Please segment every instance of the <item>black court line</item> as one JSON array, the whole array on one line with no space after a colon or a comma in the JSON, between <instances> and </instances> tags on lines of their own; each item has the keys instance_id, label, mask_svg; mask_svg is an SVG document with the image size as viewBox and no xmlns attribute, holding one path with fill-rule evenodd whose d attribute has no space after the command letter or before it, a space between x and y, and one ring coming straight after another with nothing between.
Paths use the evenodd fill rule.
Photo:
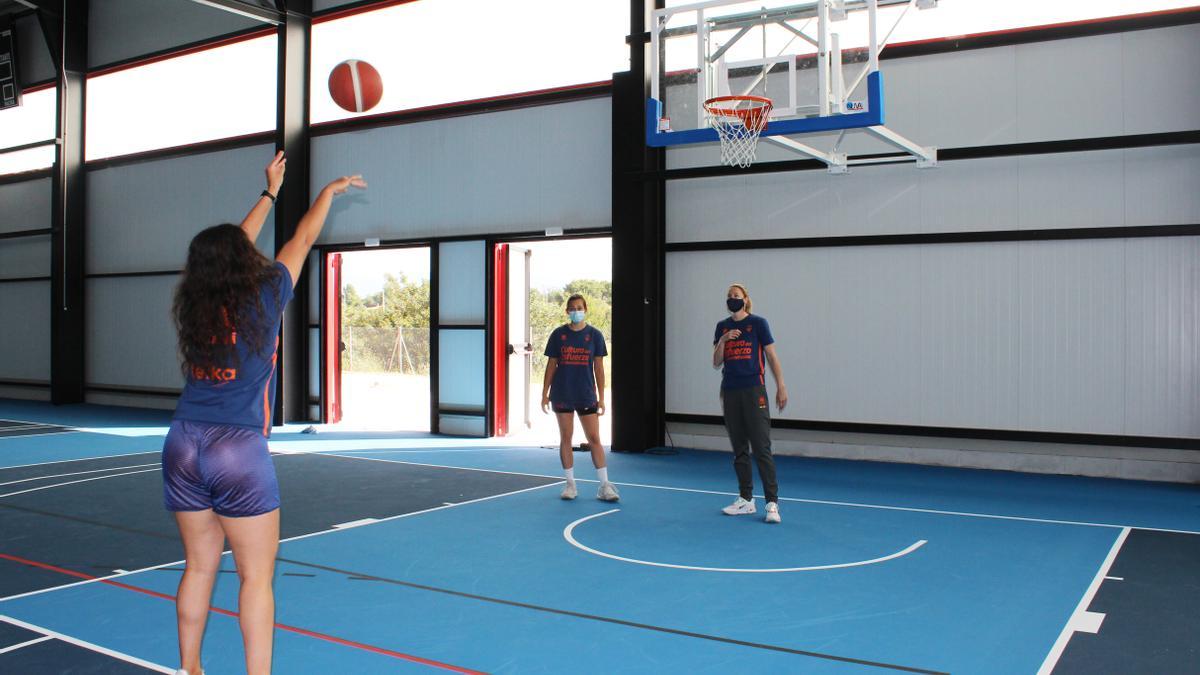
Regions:
<instances>
[{"instance_id":1,"label":"black court line","mask_svg":"<svg viewBox=\"0 0 1200 675\"><path fill-rule=\"evenodd\" d=\"M565 616L711 641L839 662L861 665L903 672L919 673L927 675L950 675L945 672L860 659L747 641L614 618L542 606L533 604L481 595L410 582L281 557L277 561L344 575L351 580L367 580L497 604Z\"/></svg>"}]
</instances>

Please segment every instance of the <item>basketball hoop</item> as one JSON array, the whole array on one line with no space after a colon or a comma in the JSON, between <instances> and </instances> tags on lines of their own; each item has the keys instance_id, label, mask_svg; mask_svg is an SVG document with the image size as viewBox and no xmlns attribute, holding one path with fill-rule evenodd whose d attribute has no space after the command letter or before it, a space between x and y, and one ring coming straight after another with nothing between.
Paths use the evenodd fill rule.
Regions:
<instances>
[{"instance_id":1,"label":"basketball hoop","mask_svg":"<svg viewBox=\"0 0 1200 675\"><path fill-rule=\"evenodd\" d=\"M756 96L719 96L705 101L704 105L710 126L716 130L721 142L721 159L723 164L745 168L754 161L757 143L761 132L766 126L773 106L772 99Z\"/></svg>"}]
</instances>

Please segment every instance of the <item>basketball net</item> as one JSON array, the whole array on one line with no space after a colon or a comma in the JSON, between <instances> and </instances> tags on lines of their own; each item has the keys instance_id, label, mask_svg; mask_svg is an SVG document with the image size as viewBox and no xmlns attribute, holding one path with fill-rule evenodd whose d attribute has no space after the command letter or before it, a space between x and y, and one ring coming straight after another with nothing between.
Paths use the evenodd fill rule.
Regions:
<instances>
[{"instance_id":1,"label":"basketball net","mask_svg":"<svg viewBox=\"0 0 1200 675\"><path fill-rule=\"evenodd\" d=\"M755 158L758 139L762 131L766 127L773 105L771 99L757 96L722 96L706 100L704 104L710 126L717 132L721 145L721 160L723 164L743 168L750 166Z\"/></svg>"}]
</instances>

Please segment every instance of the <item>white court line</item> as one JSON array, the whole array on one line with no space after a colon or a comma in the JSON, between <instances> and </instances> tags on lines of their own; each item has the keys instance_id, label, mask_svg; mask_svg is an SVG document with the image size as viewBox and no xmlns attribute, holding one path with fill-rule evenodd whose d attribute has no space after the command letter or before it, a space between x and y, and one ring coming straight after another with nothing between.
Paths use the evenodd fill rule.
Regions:
<instances>
[{"instance_id":1,"label":"white court line","mask_svg":"<svg viewBox=\"0 0 1200 675\"><path fill-rule=\"evenodd\" d=\"M160 454L161 450L152 450L121 454L58 460L19 465L5 466L0 466L0 471L11 469L24 468L54 464L91 461L114 458L151 454Z\"/></svg>"},{"instance_id":2,"label":"white court line","mask_svg":"<svg viewBox=\"0 0 1200 675\"><path fill-rule=\"evenodd\" d=\"M1085 630L1095 622L1087 614L1093 614L1087 610L1113 563L1131 530L1127 527L1122 529L1111 547L1109 552L1082 598L1058 637L1038 672L1038 675L1049 675L1052 671L1060 658L1073 634L1078 630Z\"/></svg>"},{"instance_id":3,"label":"white court line","mask_svg":"<svg viewBox=\"0 0 1200 675\"><path fill-rule=\"evenodd\" d=\"M39 638L31 640L0 649L0 655L17 650L29 646L54 639L52 636L44 636Z\"/></svg>"},{"instance_id":4,"label":"white court line","mask_svg":"<svg viewBox=\"0 0 1200 675\"><path fill-rule=\"evenodd\" d=\"M911 553L928 542L925 540L919 540L901 551L875 559L845 563L787 568L720 568L671 564L640 560L614 555L591 548L577 541L573 535L574 529L583 522L621 511L619 509L614 509L581 518L569 524L563 531L563 536L567 542L583 551L599 556L619 561L656 567L713 572L736 573L780 573L839 569L880 563L895 559Z\"/></svg>"},{"instance_id":5,"label":"white court line","mask_svg":"<svg viewBox=\"0 0 1200 675\"><path fill-rule=\"evenodd\" d=\"M127 466L68 473L40 476L5 482L0 482L0 486L42 480L52 478L56 478L96 473L126 469L142 468L153 466L159 466L159 463Z\"/></svg>"},{"instance_id":6,"label":"white court line","mask_svg":"<svg viewBox=\"0 0 1200 675\"><path fill-rule=\"evenodd\" d=\"M0 603L8 601L105 581L186 563L183 559L125 572L125 571L106 576L89 579L0 598ZM372 524L380 523L442 510L503 497L562 484L561 480L555 483L527 488L467 501L450 504L375 520ZM341 531L338 526L326 530L282 539L280 543L284 543ZM229 555L230 551L224 551L221 555Z\"/></svg>"},{"instance_id":7,"label":"white court line","mask_svg":"<svg viewBox=\"0 0 1200 675\"><path fill-rule=\"evenodd\" d=\"M873 504L799 498L779 497L779 501L910 512L940 515L1051 524L1120 529L1126 528L1147 531L1196 535L1200 535L1200 531L1183 530L1079 521L1062 520L943 510ZM562 476L435 464L402 460L391 460L382 458L335 454L329 452L311 453L297 451L288 454L319 454L349 459L395 463L429 467L557 479L562 480ZM613 481L615 485L661 490L729 496L736 496L737 492L729 492ZM577 478L576 482L598 482L591 479ZM753 496L763 498L762 494Z\"/></svg>"},{"instance_id":8,"label":"white court line","mask_svg":"<svg viewBox=\"0 0 1200 675\"><path fill-rule=\"evenodd\" d=\"M0 615L0 620L77 646L115 658L119 660L169 675L173 675L177 671L171 668L147 661L139 658L66 635L4 615Z\"/></svg>"},{"instance_id":9,"label":"white court line","mask_svg":"<svg viewBox=\"0 0 1200 675\"><path fill-rule=\"evenodd\" d=\"M32 492L70 485L106 479L123 476L143 473L157 471L161 470L158 468L154 468L102 476L65 482L51 485L38 487L4 494L0 494L0 498L15 496Z\"/></svg>"}]
</instances>

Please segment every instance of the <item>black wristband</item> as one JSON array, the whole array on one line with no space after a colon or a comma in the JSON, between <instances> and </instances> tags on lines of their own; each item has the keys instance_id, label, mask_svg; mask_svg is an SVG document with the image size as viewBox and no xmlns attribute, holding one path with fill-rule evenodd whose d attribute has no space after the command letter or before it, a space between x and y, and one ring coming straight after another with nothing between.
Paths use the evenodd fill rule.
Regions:
<instances>
[{"instance_id":1,"label":"black wristband","mask_svg":"<svg viewBox=\"0 0 1200 675\"><path fill-rule=\"evenodd\" d=\"M264 196L269 198L274 205L277 199L276 195L272 195L268 190L263 190L260 196Z\"/></svg>"}]
</instances>

